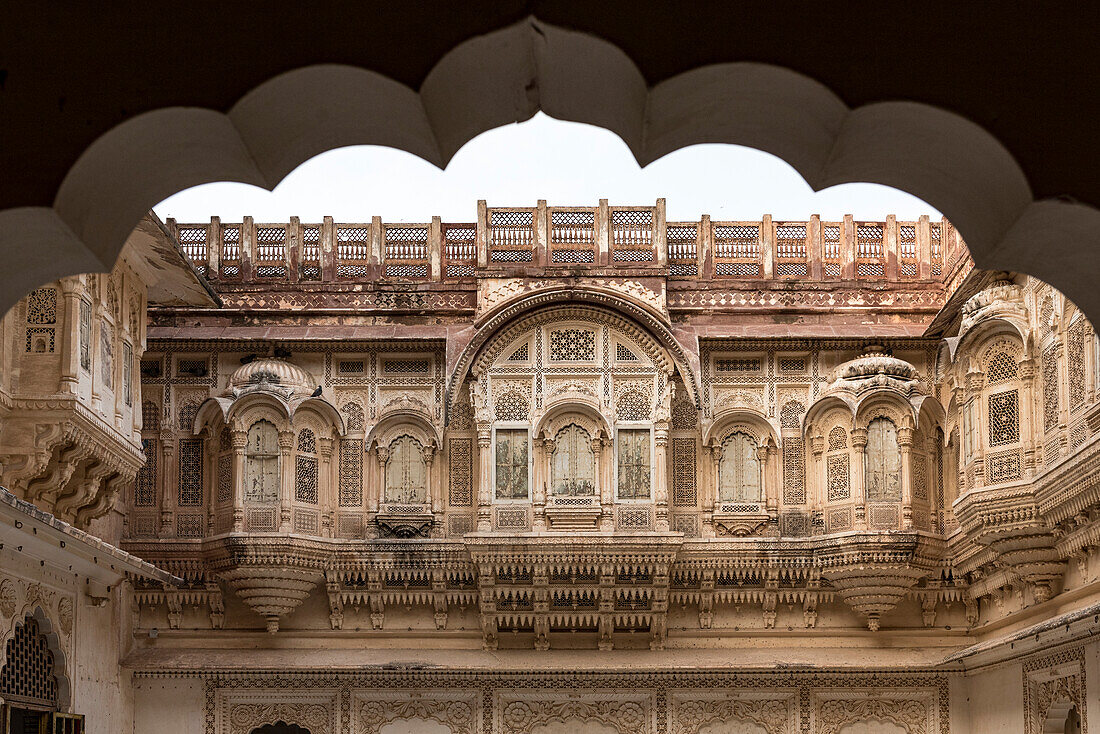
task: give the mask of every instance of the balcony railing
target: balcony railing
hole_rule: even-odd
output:
[[[942,281],[955,279],[967,260],[965,245],[948,221],[898,221],[891,215],[884,221],[855,221],[850,215],[839,221],[773,221],[769,215],[758,221],[666,221],[663,198],[651,207],[610,205],[602,199],[597,207],[551,207],[541,200],[536,207],[490,207],[479,201],[477,222],[453,223],[385,224],[377,217],[363,223],[335,223],[329,217],[320,223],[256,223],[247,217],[240,223],[222,223],[216,217],[203,224],[167,223],[192,265],[210,279],[228,283],[378,281],[394,282],[447,281],[489,276],[554,277],[555,273],[575,275],[579,269],[598,275],[665,276],[671,279],[773,281]]]

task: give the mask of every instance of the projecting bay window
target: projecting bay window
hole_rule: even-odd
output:
[[[508,428],[495,430],[494,496],[497,501],[523,501],[529,498],[529,481],[530,469],[529,434],[526,428]]]

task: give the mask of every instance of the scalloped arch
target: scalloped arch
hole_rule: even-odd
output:
[[[59,186],[52,207],[21,207],[0,211],[0,251],[10,266],[0,273],[0,313],[35,286],[75,273],[110,270],[132,228],[155,203],[185,188],[212,181],[239,181],[270,189],[298,165],[321,152],[348,145],[375,144],[401,148],[441,167],[473,136],[504,124],[529,119],[538,109],[556,118],[601,126],[619,135],[642,166],[678,149],[698,143],[732,143],[760,149],[789,162],[814,190],[849,182],[876,182],[914,194],[946,214],[964,235],[978,267],[1026,272],[1052,284],[1076,302],[1095,323],[1100,322],[1100,292],[1091,287],[1091,275],[1100,270],[1100,210],[1067,201],[1035,201],[1022,169],[1002,143],[978,125],[954,113],[915,102],[879,102],[850,110],[834,92],[811,78],[787,69],[751,62],[725,63],[693,69],[649,87],[636,65],[621,49],[599,38],[530,18],[461,43],[440,59],[417,91],[370,70],[323,64],[289,71],[258,85],[225,113],[203,108],[165,108],[135,116],[98,137],[73,164]]]

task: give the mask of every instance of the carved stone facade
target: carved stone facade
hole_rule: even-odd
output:
[[[315,732],[654,732],[946,732],[977,716],[1005,665],[1020,669],[1019,703],[1001,724],[1045,732],[1053,719],[1086,722],[1088,660],[1056,651],[1093,646],[1100,522],[1100,352],[1094,329],[1062,295],[1024,275],[976,271],[948,222],[666,222],[660,201],[655,207],[479,208],[476,224],[168,224],[194,266],[176,274],[209,299],[157,297],[127,259],[119,277],[76,279],[76,301],[93,305],[87,340],[79,305],[51,310],[48,294],[33,293],[5,321],[11,394],[0,392],[4,481],[38,507],[94,531],[162,570],[133,573],[109,608],[125,621],[120,663],[136,673],[132,730],[248,734],[280,722]],[[24,385],[34,360],[49,359],[50,344],[69,359],[81,394]],[[15,620],[31,576],[0,580],[0,614]],[[66,636],[79,628],[78,599],[59,596],[47,606]],[[103,343],[95,320],[129,298],[137,310]]]

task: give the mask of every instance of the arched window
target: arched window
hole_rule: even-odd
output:
[[[719,468],[719,501],[760,502],[762,495],[761,469],[755,438],[743,432],[734,432],[722,443],[722,452]]]
[[[875,418],[869,425],[867,431],[867,443],[865,455],[865,482],[867,501],[872,502],[896,502],[901,500],[900,472],[901,468],[896,425],[888,418]]]
[[[9,705],[21,703],[57,711],[59,702],[59,683],[55,670],[55,662],[53,654],[49,649],[47,637],[39,629],[37,619],[28,617],[21,624],[16,624],[13,637],[6,643],[6,663],[0,671],[0,693]]]
[[[427,500],[427,470],[421,444],[410,436],[403,436],[391,443],[389,456],[386,466],[386,477],[384,499],[384,503],[417,504],[425,504]]]
[[[280,460],[277,429],[269,422],[262,420],[253,424],[248,431],[245,453],[245,488],[244,497],[246,502],[255,503],[273,503],[278,501],[280,480]]]
[[[552,459],[552,491],[554,495],[566,495],[575,496],[596,494],[595,475],[595,461],[589,434],[576,424],[570,424],[557,433]]]
[[[310,428],[305,428],[299,432],[297,440],[297,453],[295,459],[295,499],[300,502],[316,504],[318,500],[318,465],[316,451],[316,438],[314,433]]]

